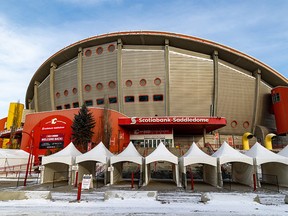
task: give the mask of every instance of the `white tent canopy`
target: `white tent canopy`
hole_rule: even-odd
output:
[[[1,149],[0,147],[0,168],[5,167],[15,166],[27,164],[28,163],[29,153],[25,152],[24,150],[14,149]]]
[[[105,146],[101,141],[99,144],[94,147],[94,148],[87,152],[83,154],[76,156],[76,163],[78,164],[84,161],[98,161],[104,164],[108,163],[107,162],[107,159],[110,159],[111,155],[112,157],[113,155]]]
[[[183,165],[185,166],[198,163],[207,164],[217,167],[217,160],[216,158],[206,154],[197,146],[195,142],[193,142],[189,149],[180,159],[180,161],[183,161]]]
[[[54,181],[53,177],[55,173],[59,173],[59,177],[55,180],[59,179],[66,179],[68,173],[68,179],[70,184],[74,181],[72,173],[72,165],[74,165],[76,157],[82,154],[74,145],[72,142],[60,151],[54,154],[48,156],[44,156],[42,159],[42,163],[41,178],[41,183],[51,182]]]
[[[281,150],[278,154],[279,155],[286,157],[288,157],[288,144],[286,147]]]
[[[254,158],[255,162],[257,166],[261,165],[262,176],[262,180],[265,179],[265,182],[269,183],[274,184],[276,180],[270,177],[266,179],[265,176],[277,176],[278,184],[282,186],[288,187],[288,158],[281,155],[285,153],[284,151],[279,155],[267,149],[257,142],[256,142],[250,150],[245,153],[247,155]],[[258,180],[258,185],[259,187],[260,183]]]
[[[151,175],[150,164],[157,161],[164,161],[169,162],[173,164],[175,168],[173,174],[173,178],[176,183],[177,186],[180,186],[179,181],[179,174],[178,157],[171,153],[165,146],[162,142],[160,142],[156,149],[149,155],[145,158],[145,180],[146,186],[148,183]]]
[[[136,149],[133,143],[131,141],[128,145],[120,154],[111,156],[110,160],[111,168],[110,178],[111,184],[112,184],[122,179],[122,169],[121,162],[130,162],[135,163],[140,165],[140,175],[139,184],[142,184],[142,167],[144,158],[142,156]]]
[[[236,182],[250,186],[254,185],[253,184],[253,158],[247,156],[243,154],[231,147],[228,143],[224,141],[220,148],[212,155],[212,157],[216,157],[218,161],[217,160],[218,186],[222,187],[223,185],[222,173],[221,169],[221,165],[228,163],[232,163],[231,172],[232,176],[231,176],[233,181]]]
[[[203,164],[203,181],[208,183],[214,186],[217,186],[217,158],[213,157],[210,156],[205,153],[197,146],[195,142],[193,142],[188,151],[180,158],[179,157],[180,168],[182,175],[182,183],[186,189],[187,185],[186,166],[194,164]]]
[[[54,154],[47,156],[42,157],[42,165],[48,164],[51,163],[63,163],[69,165],[73,165],[75,161],[76,156],[78,156],[82,154],[74,145],[72,142],[60,151]]]
[[[101,142],[89,151],[76,157],[76,163],[78,166],[78,181],[79,183],[84,174],[92,174],[92,176],[96,176],[96,168],[97,170],[96,163],[98,162],[102,163],[99,170],[103,170],[100,168],[103,168],[104,174],[104,184],[107,184],[109,181],[109,176],[107,172],[108,171],[108,167],[110,163],[110,157],[114,155],[108,150],[102,142]]]
[[[127,161],[142,165],[142,162],[143,158],[140,154],[136,149],[133,143],[131,141],[128,145],[120,154],[112,156],[110,160],[111,160],[111,164],[114,164],[119,162],[123,162]]]
[[[245,155],[256,159],[257,165],[260,165],[265,163],[274,162],[282,163],[288,165],[288,158],[285,158],[285,157],[278,154],[274,153],[263,146],[260,143],[256,142],[251,149],[246,152],[245,151]]]
[[[174,164],[178,164],[178,157],[171,153],[165,146],[162,142],[160,142],[156,149],[149,155],[145,158],[145,164],[149,164],[153,162],[160,161],[165,161],[170,162]]]
[[[220,164],[220,165],[231,162],[237,162],[246,163],[252,165],[253,165],[253,159],[243,154],[231,147],[228,143],[224,141],[220,148],[211,156],[214,157],[219,158]]]

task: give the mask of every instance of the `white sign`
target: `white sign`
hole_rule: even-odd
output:
[[[78,169],[78,165],[73,165],[72,168],[73,171],[77,171]]]
[[[91,188],[93,188],[93,179],[91,174],[84,174],[82,180],[82,189],[87,189],[87,190]]]
[[[114,167],[112,166],[110,167],[108,167],[108,172],[110,172],[114,171]]]

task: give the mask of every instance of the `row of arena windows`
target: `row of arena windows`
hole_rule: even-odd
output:
[[[149,95],[139,95],[138,98],[138,102],[148,102],[149,100]],[[156,94],[154,95],[153,96],[153,101],[157,102],[158,101],[162,101],[164,100],[164,96],[161,94]],[[126,103],[131,103],[135,102],[135,96],[125,96],[124,99]],[[117,97],[109,97],[108,100],[109,100],[109,104],[114,104],[118,102]],[[104,98],[99,98],[97,99],[96,100],[96,105],[104,105]],[[93,100],[86,100],[85,103],[86,106],[93,106]],[[79,106],[79,102],[75,102],[71,104],[73,108],[78,108]],[[70,109],[71,107],[71,105],[70,104],[66,104],[64,105],[64,109]],[[57,106],[56,109],[58,110],[62,110],[63,108],[62,106]]]
[[[232,120],[234,121],[231,121],[230,126],[233,128],[237,128],[238,126],[238,122],[236,120]],[[242,125],[243,128],[247,129],[250,125],[249,121],[244,121]]]
[[[103,83],[100,82],[96,84],[96,89],[100,91],[103,90],[104,86]],[[110,89],[114,89],[116,86],[116,82],[114,81],[110,81],[109,83],[108,81],[108,86]],[[92,86],[89,84],[88,84],[84,86],[84,90],[87,92],[90,92],[92,90]],[[154,80],[154,84],[157,86],[159,86],[161,83],[161,79],[159,78],[155,78]],[[147,82],[146,79],[142,79],[139,81],[139,85],[142,86],[146,86]],[[133,84],[134,83],[130,80],[127,80],[125,83],[125,84],[127,87],[131,87]],[[72,92],[74,95],[77,94],[78,90],[77,88],[73,88],[72,91]],[[69,95],[69,91],[68,90],[64,90],[63,94],[65,95],[63,96],[67,96]],[[60,92],[57,92],[56,94],[56,98],[60,98],[61,95]]]
[[[104,51],[103,47],[100,46],[96,48],[95,52],[98,56],[99,55],[103,54]],[[107,51],[110,52],[114,52],[116,48],[114,44],[110,44],[107,48]],[[93,52],[91,49],[86,49],[84,53],[85,56],[88,57],[92,56]]]

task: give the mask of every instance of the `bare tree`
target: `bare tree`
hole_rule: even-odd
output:
[[[103,128],[102,141],[105,146],[109,149],[110,147],[110,139],[112,135],[112,131],[111,122],[110,118],[111,112],[109,108],[109,100],[107,96],[105,96],[104,101],[104,107],[103,111],[102,120],[101,118]]]

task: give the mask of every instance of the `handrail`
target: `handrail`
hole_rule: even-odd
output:
[[[21,169],[21,166],[25,166],[26,169],[27,164],[20,164],[18,165],[8,166],[0,167],[0,171],[6,171],[8,169],[12,170],[11,169],[14,171],[15,169],[13,168],[20,167]]]

